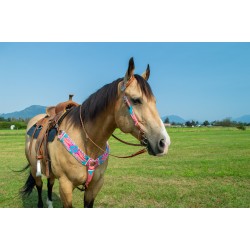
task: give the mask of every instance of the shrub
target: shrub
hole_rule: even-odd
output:
[[[236,126],[236,128],[242,130],[246,130],[246,127],[242,124],[238,124],[240,125]]]

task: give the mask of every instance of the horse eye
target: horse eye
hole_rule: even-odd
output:
[[[131,98],[133,104],[136,105],[138,104],[142,104],[142,102],[140,98]]]

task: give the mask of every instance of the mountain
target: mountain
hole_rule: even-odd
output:
[[[242,116],[237,118],[233,118],[232,120],[238,122],[246,123],[250,123],[250,115],[244,115]]]
[[[39,114],[45,113],[46,111],[46,107],[44,106],[37,105],[33,105],[29,107],[24,109],[24,110],[13,112],[12,113],[0,114],[0,117],[4,117],[5,119],[10,118],[16,118],[16,119],[20,118],[24,119],[31,118]],[[182,117],[175,115],[166,115],[162,117],[161,118],[163,122],[164,122],[167,116],[169,119],[171,124],[173,122],[182,124],[186,122],[187,120],[182,118]],[[250,115],[244,115],[242,116],[237,118],[233,118],[232,120],[238,122],[246,123],[250,123]]]
[[[46,109],[46,107],[44,106],[37,105],[33,105],[29,107],[24,109],[24,110],[13,112],[12,113],[0,114],[0,117],[4,117],[5,119],[10,118],[17,118],[15,119],[23,118],[21,119],[31,118],[39,114],[45,113]]]
[[[175,115],[167,115],[160,118],[163,120],[163,123],[168,116],[170,123],[174,123],[173,122],[182,124],[186,122],[186,120],[179,116]]]

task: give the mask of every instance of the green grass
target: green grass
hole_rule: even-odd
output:
[[[105,184],[95,200],[95,207],[213,207],[250,207],[250,129],[243,131],[233,128],[209,127],[211,128],[168,128],[172,143],[168,155],[164,157],[153,157],[146,154],[130,159],[118,159],[110,157],[108,169],[105,174]],[[22,187],[26,180],[28,172],[24,173],[14,173],[10,169],[21,169],[26,163],[24,152],[24,138],[25,130],[13,131],[1,130],[0,135],[0,207],[36,207],[37,199],[37,194],[35,189],[30,197],[24,200],[18,196],[18,190]],[[135,149],[110,139],[111,153],[122,155],[133,153]],[[82,207],[83,193],[75,189],[73,203],[73,207]],[[59,196],[57,180],[53,190],[55,207],[62,207]],[[134,141],[133,137],[115,131],[120,137],[127,140]],[[44,202],[46,199],[46,182],[44,182]]]

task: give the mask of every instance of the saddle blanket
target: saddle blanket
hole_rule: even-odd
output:
[[[42,127],[43,126],[39,126],[38,129],[36,124],[35,124],[27,131],[27,135],[31,136],[32,138],[32,135],[34,139],[37,139],[39,134],[40,134]],[[50,142],[54,141],[55,136],[56,138],[57,133],[57,129],[54,127],[53,127],[49,130],[48,135],[48,142]],[[33,133],[35,132],[35,134]],[[34,137],[33,135],[34,134]]]

